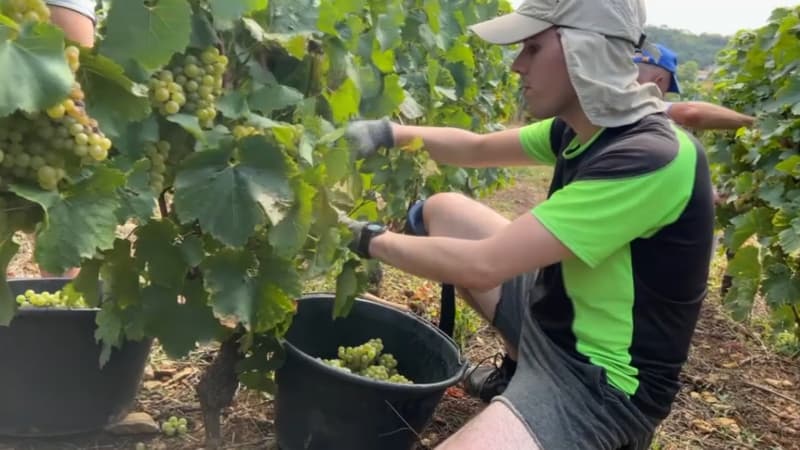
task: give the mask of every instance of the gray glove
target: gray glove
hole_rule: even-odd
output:
[[[363,159],[375,153],[381,148],[391,148],[395,146],[394,138],[391,123],[387,118],[376,120],[363,120],[351,122],[347,127],[344,135],[349,142],[353,151],[358,157]]]
[[[380,223],[355,220],[350,218],[342,212],[339,212],[339,221],[347,226],[353,234],[353,238],[349,245],[349,248],[363,258],[368,259],[372,257],[369,253],[369,245],[372,238],[381,234],[387,231],[387,227]]]

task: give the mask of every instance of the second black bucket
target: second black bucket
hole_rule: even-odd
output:
[[[278,444],[281,450],[330,450],[334,449],[365,450],[369,449],[408,450],[430,420],[446,389],[460,381],[466,366],[454,341],[433,325],[411,313],[363,299],[357,299],[347,318],[332,319],[333,295],[320,294],[301,297],[291,327],[285,337],[286,361],[276,373],[277,388],[275,409]],[[413,385],[396,384],[364,378],[328,366],[316,358],[335,358],[338,346],[351,346],[363,343],[372,338],[382,338],[385,351],[396,356],[399,372],[414,381]]]
[[[107,364],[101,368],[99,363],[101,347],[94,339],[97,309],[32,308],[18,311],[9,327],[0,327],[0,436],[39,437],[60,436],[95,431],[124,417],[133,407],[151,347],[151,340],[127,341],[119,348],[114,349]],[[17,279],[8,281],[12,292],[16,296],[28,289],[38,292],[54,292],[62,288],[69,280],[65,278],[47,278],[43,279]]]

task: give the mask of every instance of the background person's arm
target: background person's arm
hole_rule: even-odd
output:
[[[92,0],[47,0],[47,4],[50,10],[51,22],[64,30],[67,39],[74,41],[85,47],[93,47],[95,40],[94,7],[95,2]]]
[[[706,102],[692,101],[687,102],[677,102],[673,103],[668,111],[670,118],[675,122],[684,127],[700,130],[723,129],[735,129],[752,126],[755,121],[754,117],[746,115],[722,106]]]

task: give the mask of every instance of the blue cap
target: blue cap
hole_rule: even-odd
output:
[[[657,58],[645,49],[641,49],[641,53],[636,54],[633,59],[635,63],[644,63],[658,66],[666,70],[671,73],[671,81],[668,92],[680,93],[680,90],[676,74],[678,63],[676,53],[661,44],[654,44],[660,53],[660,57]]]

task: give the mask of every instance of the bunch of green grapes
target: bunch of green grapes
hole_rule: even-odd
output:
[[[31,21],[40,22],[48,22],[50,19],[50,11],[43,0],[0,0],[0,12],[19,23]]]
[[[51,293],[49,291],[37,292],[29,289],[16,297],[17,304],[21,307],[41,307],[64,308],[87,308],[88,306],[82,296],[74,301],[67,297],[61,290]]]
[[[354,371],[361,371],[372,365],[380,353],[383,349],[383,345],[381,339],[372,339],[367,342],[358,346],[350,347],[338,346],[338,356],[347,367]]]
[[[180,418],[180,419],[175,416],[171,416],[168,420],[162,423],[161,428],[162,430],[167,436],[182,435],[186,434],[188,430],[188,421],[184,418]]]
[[[350,347],[339,346],[338,351],[338,358],[332,359],[320,359],[323,363],[341,370],[374,379],[403,384],[412,384],[411,380],[398,373],[397,368],[398,362],[391,353],[381,353],[384,347],[381,338],[376,338],[358,346]]]
[[[112,145],[111,141],[99,130],[97,121],[90,117],[84,109],[84,93],[80,84],[75,81],[68,97],[44,111],[31,113],[17,112],[5,118],[0,119],[0,190],[12,182],[27,181],[36,182],[44,190],[57,190],[59,184],[67,175],[67,168],[91,164],[105,160]],[[79,68],[79,50],[72,45],[65,49],[65,56],[74,74]]]
[[[235,139],[239,140],[249,136],[262,135],[264,134],[263,130],[249,125],[235,125],[233,128],[232,133]]]
[[[227,69],[228,59],[212,46],[200,52],[193,49],[175,59],[168,67],[154,75],[150,82],[150,93],[153,106],[159,109],[162,115],[168,115],[183,111],[197,115],[201,128],[212,128],[217,115],[216,106],[216,100],[222,94],[223,82],[223,75]]]
[[[150,188],[159,193],[163,191],[166,171],[166,162],[168,158],[171,147],[168,142],[162,140],[155,143],[150,142],[146,143],[144,149],[150,165]]]
[[[186,98],[185,93],[181,84],[175,82],[175,76],[171,70],[166,69],[160,71],[153,76],[150,81],[149,86],[151,105],[158,110],[160,114],[165,116],[178,113],[186,103]]]

